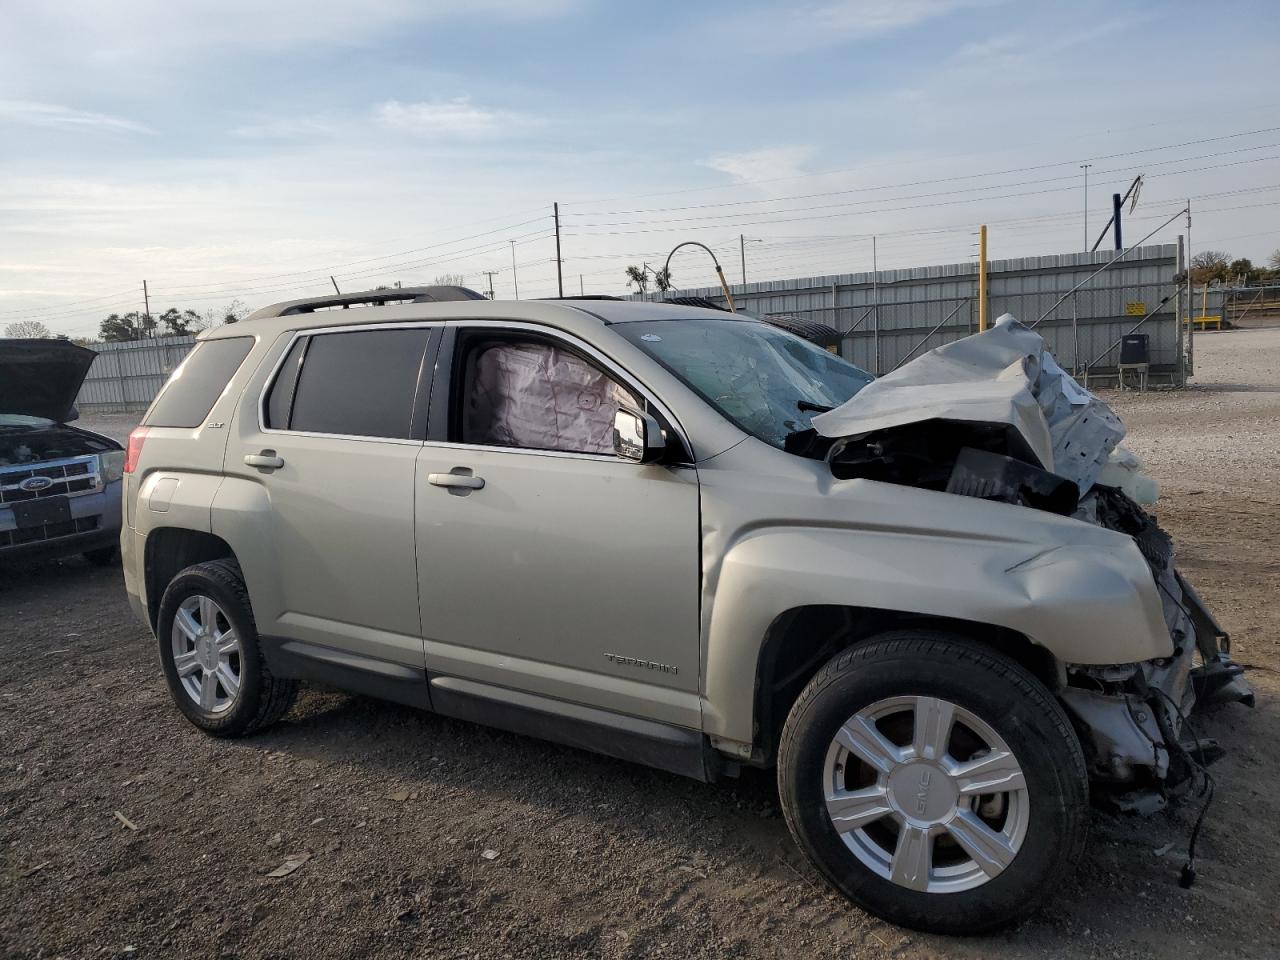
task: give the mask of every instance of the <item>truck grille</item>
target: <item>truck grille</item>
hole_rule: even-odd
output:
[[[48,524],[23,530],[0,531],[0,548],[45,541],[98,529],[100,517],[93,517],[74,518],[68,521]]]
[[[99,491],[102,487],[97,455],[87,455],[78,457],[12,466],[0,467],[0,505],[55,496],[76,496]],[[40,489],[23,489],[24,482],[34,477],[45,478],[52,482]]]

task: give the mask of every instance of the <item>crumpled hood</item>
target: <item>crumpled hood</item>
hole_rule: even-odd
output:
[[[97,352],[66,340],[50,339],[0,339],[0,413],[25,415],[63,422],[74,418],[74,401]]]
[[[830,438],[860,437],[879,430],[927,420],[942,420],[1003,424],[1015,428],[1045,469],[1076,483],[1082,494],[1090,488],[1125,432],[1123,424],[1105,403],[1083,388],[1056,363],[1041,336],[1009,314],[1004,314],[988,330],[937,348],[870,383],[839,408],[812,418],[812,426],[819,435]]]

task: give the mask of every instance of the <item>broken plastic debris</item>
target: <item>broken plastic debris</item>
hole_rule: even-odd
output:
[[[481,857],[486,860],[495,860],[499,855],[498,851],[488,848],[481,852]]]
[[[138,826],[121,812],[117,810],[114,813],[114,817],[127,829],[131,831],[138,831]]]

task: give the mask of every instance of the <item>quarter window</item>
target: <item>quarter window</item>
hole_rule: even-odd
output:
[[[268,427],[304,432],[399,439],[410,438],[418,379],[431,331],[426,328],[416,328],[316,334],[295,345],[282,367],[267,402]]]
[[[146,426],[192,428],[200,426],[254,345],[254,337],[237,337],[200,341],[175,370],[153,403],[143,421]]]

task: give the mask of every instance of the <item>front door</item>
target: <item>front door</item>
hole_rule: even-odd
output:
[[[418,326],[310,330],[296,338],[278,368],[259,409],[258,396],[245,396],[227,449],[226,474],[251,483],[234,489],[260,491],[252,496],[244,494],[234,517],[238,523],[257,510],[260,549],[240,557],[261,633],[339,652],[370,669],[379,661],[423,669],[418,603],[413,520],[416,463],[422,440],[415,438],[415,406],[421,370],[439,328]],[[417,405],[419,420],[425,421],[425,402]],[[215,509],[215,533],[220,521]]]
[[[699,728],[699,508],[696,470],[690,466],[642,465],[620,459],[612,453],[612,419],[617,406],[644,403],[643,388],[583,345],[562,335],[509,326],[459,326],[450,358],[442,351],[439,369],[449,364],[448,386],[432,397],[432,435],[419,455],[416,522],[422,623],[428,674],[466,679],[690,727]],[[437,433],[438,417],[447,418],[447,433]]]

